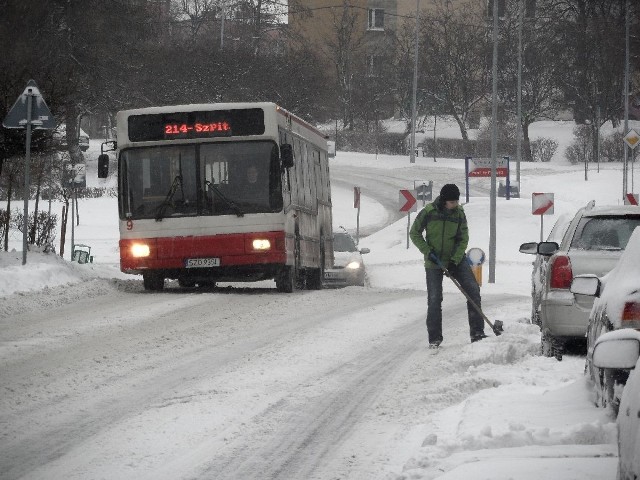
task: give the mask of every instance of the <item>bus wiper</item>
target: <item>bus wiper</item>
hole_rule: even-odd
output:
[[[244,213],[242,209],[232,200],[227,197],[220,191],[216,185],[210,182],[205,183],[210,187],[213,191],[225,204],[231,208],[238,217],[243,217]]]
[[[170,189],[161,205],[157,209],[155,220],[160,222],[164,218],[165,214],[167,208],[173,206],[173,198],[179,186],[182,190],[182,176],[177,174],[174,179]],[[183,195],[184,197],[184,190]]]

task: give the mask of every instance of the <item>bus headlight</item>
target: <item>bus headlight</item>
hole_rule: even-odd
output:
[[[355,270],[360,268],[361,266],[361,264],[359,262],[355,261],[351,261],[350,263],[346,265],[346,268],[349,269]]]
[[[144,257],[148,257],[150,254],[150,250],[149,245],[145,244],[139,244],[135,243],[131,245],[130,250],[132,256],[137,258]]]
[[[253,249],[256,250],[268,250],[272,247],[271,246],[270,240],[266,239],[254,239],[252,243]]]

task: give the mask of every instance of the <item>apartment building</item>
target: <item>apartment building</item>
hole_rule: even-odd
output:
[[[340,69],[337,63],[346,59],[351,63],[352,71],[364,72],[365,80],[371,84],[371,88],[380,90],[374,94],[379,100],[380,111],[386,114],[394,114],[395,100],[390,92],[384,93],[383,74],[398,53],[398,35],[404,35],[405,39],[412,36],[418,2],[414,0],[305,0],[301,6],[289,10],[288,23],[291,34],[321,53],[321,57],[327,62],[327,72],[332,75]],[[439,7],[462,8],[470,3],[477,3],[479,9],[487,9],[487,0],[418,0],[421,14],[429,13]]]

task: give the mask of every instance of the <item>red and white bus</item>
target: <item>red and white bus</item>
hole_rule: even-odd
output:
[[[142,274],[146,290],[162,290],[166,279],[177,279],[181,286],[212,285],[220,281],[252,281],[274,279],[279,291],[290,292],[298,288],[321,289],[324,269],[333,264],[331,195],[326,137],[311,125],[273,103],[226,103],[154,107],[122,111],[117,113],[118,198],[120,225],[120,262],[123,273]],[[102,154],[99,161],[99,177],[108,176],[108,157]]]

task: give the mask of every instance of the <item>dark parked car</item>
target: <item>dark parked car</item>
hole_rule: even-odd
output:
[[[333,268],[325,270],[324,277],[324,285],[337,287],[353,285],[358,286],[365,286],[366,280],[366,273],[362,255],[371,252],[368,248],[359,249],[354,240],[347,232],[336,232],[333,237],[334,257],[334,263]]]
[[[621,402],[617,417],[618,435],[618,461],[617,480],[635,480],[640,478],[640,332],[633,329],[622,329],[614,332],[610,332],[603,335],[596,341],[593,353],[593,362],[599,368],[605,369],[626,370],[630,373],[621,395]]]
[[[520,190],[518,182],[512,181],[509,185],[510,198],[520,198]],[[498,189],[498,197],[506,197],[507,189],[506,183],[499,182]]]
[[[53,133],[53,138],[55,142],[59,149],[63,150],[67,150],[66,125],[61,123]],[[80,148],[83,152],[88,150],[90,145],[90,140],[88,134],[80,128],[78,130],[78,143]]]
[[[570,290],[572,280],[575,275],[590,274],[602,277],[613,268],[622,254],[635,227],[640,225],[640,207],[636,206],[620,205],[596,207],[593,200],[575,214],[560,242],[552,241],[538,243],[534,242],[522,244],[519,250],[523,253],[542,255],[548,258],[548,262],[540,262],[538,276],[534,281],[536,291],[533,296],[534,305],[538,300],[537,313],[541,327],[541,354],[561,360],[568,342],[584,342],[590,313],[593,305],[593,297],[582,295],[574,295]]]
[[[624,252],[613,270],[602,278],[592,275],[575,277],[572,283],[571,291],[576,294],[596,296],[589,319],[587,334],[587,370],[594,384],[597,396],[596,403],[601,406],[611,405],[615,411],[619,406],[622,389],[628,375],[628,370],[606,369],[599,368],[594,361],[594,347],[601,336],[608,332],[623,329],[640,329],[640,227],[637,227],[631,236]]]

